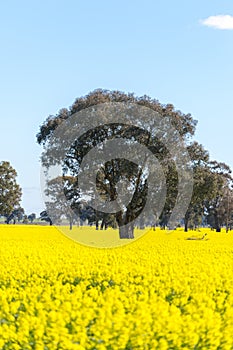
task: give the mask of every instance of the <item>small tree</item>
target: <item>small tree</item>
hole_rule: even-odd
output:
[[[10,215],[14,209],[14,208],[18,207],[21,200],[21,196],[22,194],[20,186],[17,184],[16,180],[17,174],[16,170],[12,167],[8,161],[3,161],[1,162],[0,163],[0,214],[6,216],[6,217]]]
[[[74,177],[68,176],[58,177],[49,181],[48,186],[45,193],[50,200],[45,203],[47,211],[53,218],[53,220],[56,219],[56,222],[62,221],[62,217],[65,216],[69,221],[70,229],[72,229],[73,224],[75,217],[74,213],[71,209],[71,205],[72,203],[70,199],[71,196],[74,196],[73,191],[70,190],[71,186],[75,181]]]
[[[28,215],[28,219],[32,224],[33,222],[36,218],[36,214],[34,213],[30,213],[32,214]]]
[[[228,229],[229,222],[230,216],[230,190],[232,183],[231,169],[225,163],[214,161],[210,162],[210,167],[212,175],[212,180],[214,184],[214,188],[212,192],[213,196],[212,195],[212,200],[206,201],[206,212],[207,220],[208,224],[210,224],[212,228],[216,229],[216,232],[221,232],[221,228],[225,223]]]
[[[42,211],[40,214],[40,220],[47,222],[49,222],[50,226],[53,224],[51,219],[48,215],[47,211],[45,210],[46,211]]]
[[[8,215],[4,215],[6,216],[6,223],[9,224],[12,220],[15,225],[16,221],[21,222],[19,221],[23,220],[24,216],[24,209],[21,207],[19,207],[15,209]]]

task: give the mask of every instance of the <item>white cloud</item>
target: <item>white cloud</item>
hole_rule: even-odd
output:
[[[206,26],[211,27],[218,29],[225,30],[233,30],[233,16],[229,15],[218,15],[214,16],[211,16],[203,20],[201,20],[201,23]]]

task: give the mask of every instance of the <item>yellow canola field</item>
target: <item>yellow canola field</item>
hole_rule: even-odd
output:
[[[151,231],[138,240],[127,246],[109,249],[100,249],[83,246],[65,237],[55,227],[39,226],[10,226],[0,225],[0,349],[20,349],[53,350],[57,349],[98,350],[172,349],[183,350],[197,349],[229,350],[233,348],[233,233],[217,233],[207,230],[185,233],[181,230],[169,233],[159,230]],[[208,231],[208,240],[200,241],[189,241],[184,238],[193,235],[201,235]],[[110,231],[106,230],[107,239]]]

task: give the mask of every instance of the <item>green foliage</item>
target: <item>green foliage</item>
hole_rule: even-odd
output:
[[[0,161],[0,214],[6,216],[8,216],[13,210],[15,208],[19,205],[21,198],[22,193],[20,188],[16,181],[17,174],[15,170],[10,164],[10,163],[6,161],[2,161],[1,163]]]
[[[170,156],[167,147],[160,142],[156,137],[152,137],[149,132],[135,127],[122,126],[117,124],[106,125],[90,130],[84,135],[75,141],[64,161],[64,177],[53,180],[48,184],[47,194],[53,199],[47,206],[50,212],[54,211],[59,217],[65,214],[72,224],[73,218],[70,214],[70,207],[80,216],[84,216],[92,222],[96,219],[97,227],[99,218],[108,224],[122,226],[135,220],[141,212],[146,200],[148,187],[140,169],[132,163],[121,159],[115,159],[105,163],[98,173],[96,179],[96,184],[90,184],[90,192],[96,186],[101,197],[107,201],[114,201],[117,197],[116,185],[121,177],[125,178],[134,188],[134,194],[132,200],[124,214],[121,210],[113,217],[99,213],[89,213],[89,208],[80,207],[78,184],[78,175],[81,163],[86,154],[94,147],[106,139],[125,137],[130,142],[136,141],[146,146],[157,158],[163,170],[166,180],[167,194],[164,208],[159,219],[154,212],[155,221],[165,228],[176,202],[178,194],[178,175],[174,160]],[[37,142],[45,148],[41,159],[44,166],[48,166],[51,161],[51,151],[57,150],[59,155],[59,143],[50,145],[49,141],[55,129],[64,121],[76,113],[99,104],[110,102],[117,102],[132,103],[149,108],[159,113],[161,117],[169,117],[172,124],[186,144],[191,161],[190,167],[192,168],[194,184],[192,198],[184,219],[186,228],[199,226],[203,221],[204,215],[213,228],[219,229],[223,225],[230,225],[233,220],[233,198],[231,187],[231,171],[226,164],[215,161],[210,161],[208,152],[197,141],[191,142],[190,138],[194,135],[197,122],[189,115],[176,110],[172,104],[163,105],[155,99],[145,96],[138,97],[131,93],[126,93],[118,91],[111,91],[98,89],[83,97],[79,97],[69,109],[61,109],[57,115],[48,117],[42,125],[37,136]],[[141,226],[148,225],[145,217],[141,223],[136,223]],[[132,233],[124,232],[125,237],[132,238]],[[68,208],[62,198],[65,194],[67,200]],[[59,190],[62,195],[58,196]]]

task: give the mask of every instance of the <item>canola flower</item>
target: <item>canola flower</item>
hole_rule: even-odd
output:
[[[130,245],[111,249],[100,249],[83,246],[65,237],[55,227],[39,226],[10,226],[0,225],[0,349],[19,350],[23,349],[50,350],[56,349],[73,350],[111,350],[158,349],[162,350],[173,349],[200,349],[227,350],[233,349],[233,233],[216,233],[206,229],[201,232],[184,233],[181,229],[169,233],[157,229],[150,232]],[[207,231],[209,240],[197,241],[186,241],[187,236],[202,234]]]

